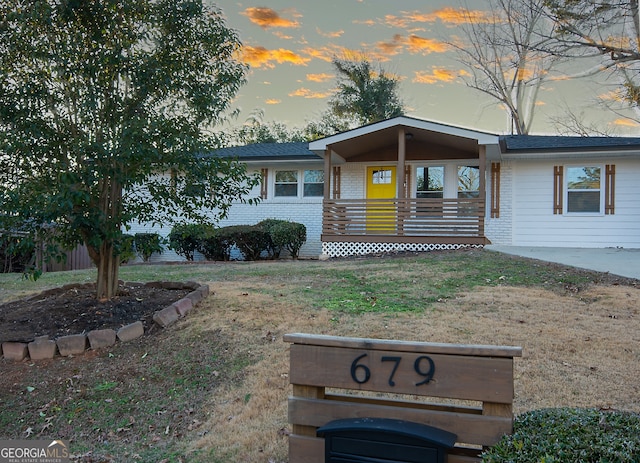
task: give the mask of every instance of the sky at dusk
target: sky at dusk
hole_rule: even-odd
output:
[[[345,52],[362,53],[401,78],[400,92],[409,116],[497,133],[508,133],[510,129],[506,113],[498,108],[494,100],[466,86],[462,78],[467,73],[445,42],[460,35],[461,5],[471,6],[475,14],[482,15],[486,4],[483,0],[463,1],[425,0],[331,0],[314,1],[262,0],[258,3],[233,0],[218,0],[214,2],[224,12],[228,26],[238,31],[244,47],[242,59],[251,65],[247,84],[242,87],[234,104],[242,110],[236,124],[245,121],[255,109],[264,111],[264,120],[282,122],[289,126],[304,126],[327,109],[327,102],[335,89],[336,77],[330,61],[334,55],[340,56]],[[553,133],[555,129],[547,120],[549,115],[563,114],[565,106],[570,106],[575,114],[584,114],[611,132],[623,135],[636,134],[638,127],[611,114],[593,110],[595,97],[610,91],[607,82],[596,82],[592,78],[568,81],[559,80],[547,83],[540,93],[532,133]]]

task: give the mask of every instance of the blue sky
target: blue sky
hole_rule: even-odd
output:
[[[234,105],[242,110],[237,123],[242,123],[255,110],[262,110],[266,121],[279,121],[291,126],[302,126],[323,112],[335,86],[335,75],[331,65],[332,56],[348,53],[364,53],[381,63],[384,69],[401,77],[400,93],[411,116],[497,133],[507,133],[509,129],[508,118],[493,100],[466,86],[463,80],[466,71],[457,61],[444,42],[460,34],[462,2],[437,0],[329,0],[315,1],[263,0],[259,3],[229,0],[217,0],[215,4],[223,10],[229,27],[237,30],[244,45],[243,58],[251,66],[247,84],[240,91]],[[583,79],[548,83],[541,91],[532,133],[551,133],[555,130],[547,121],[549,115],[561,113],[567,105],[577,114],[588,114],[608,130],[622,134],[637,131],[637,127],[625,125],[615,115],[593,110],[595,97],[606,91],[600,82]],[[474,0],[465,3],[473,6],[473,11],[481,15],[486,5],[485,0]]]

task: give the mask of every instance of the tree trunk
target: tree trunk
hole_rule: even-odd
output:
[[[108,300],[117,295],[120,258],[116,253],[115,241],[120,235],[120,224],[117,220],[121,213],[122,184],[114,178],[107,178],[102,181],[100,199],[100,206],[101,212],[105,220],[102,226],[104,237],[100,245],[99,250],[94,250],[95,258],[92,256],[97,267],[97,272],[96,295],[98,300]]]
[[[100,258],[97,264],[97,274],[96,295],[99,300],[108,300],[114,297],[117,293],[118,287],[119,261],[119,257],[114,254],[114,243],[111,241],[104,241],[101,246],[100,253]]]

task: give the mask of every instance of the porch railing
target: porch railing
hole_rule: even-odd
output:
[[[355,236],[382,235],[413,237],[444,237],[477,238],[484,236],[484,225],[485,205],[483,200],[474,198],[462,199],[414,199],[338,199],[324,200],[323,209],[323,236]]]

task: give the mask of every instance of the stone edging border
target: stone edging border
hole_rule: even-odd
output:
[[[28,343],[16,342],[3,342],[1,346],[1,354],[5,360],[20,362],[27,359],[36,360],[53,359],[58,352],[62,356],[76,355],[83,354],[88,348],[93,350],[114,345],[116,341],[127,342],[140,337],[144,334],[144,325],[140,320],[115,330],[111,329],[104,329],[94,330],[87,333],[62,336],[53,341],[47,336],[39,336],[33,341]],[[124,283],[131,285],[138,285],[175,290],[192,289],[185,297],[154,313],[153,320],[158,326],[164,328],[185,317],[193,307],[209,295],[209,286],[194,282],[151,282],[147,283]],[[74,287],[79,285],[68,285]]]

